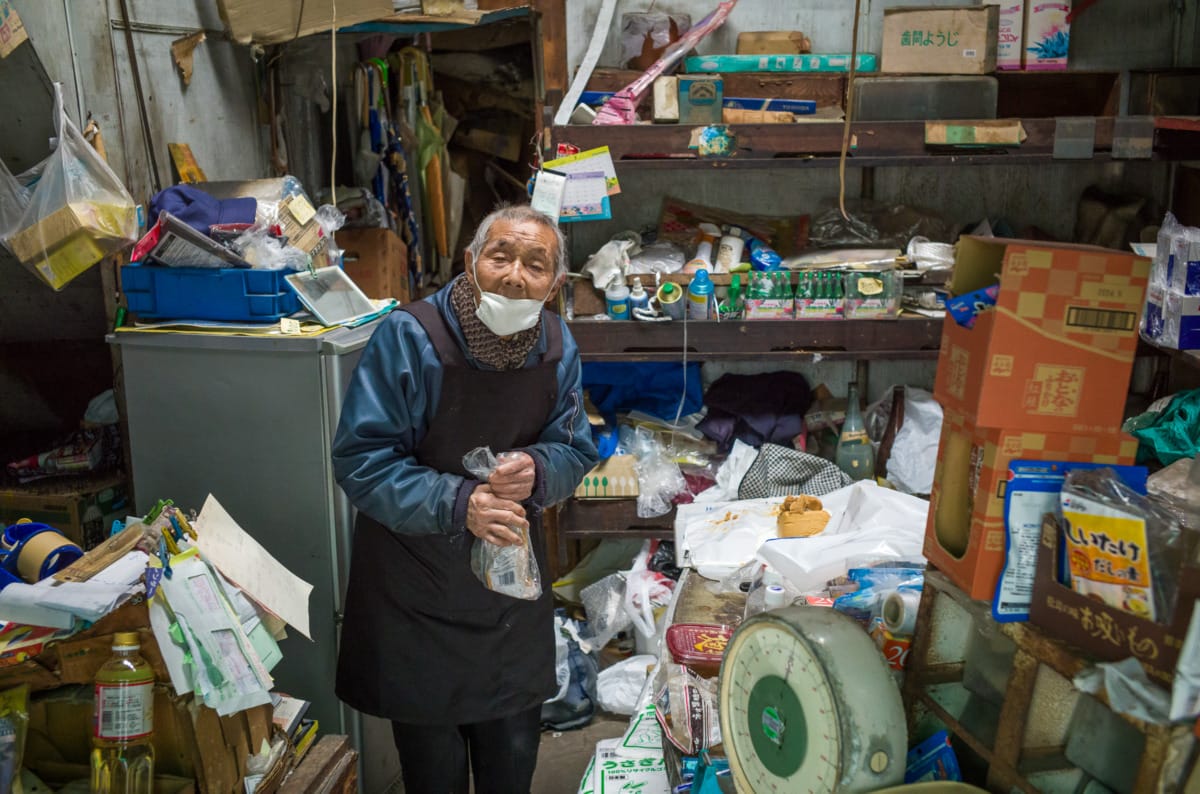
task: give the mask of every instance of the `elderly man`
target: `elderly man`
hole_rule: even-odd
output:
[[[536,761],[542,702],[555,693],[552,602],[541,521],[542,509],[567,498],[597,458],[582,404],[579,352],[562,319],[544,309],[565,280],[566,256],[562,234],[552,219],[526,206],[500,208],[484,219],[465,255],[465,272],[436,294],[393,313],[376,331],[350,383],[332,454],[336,478],[358,510],[339,659],[337,693],[350,707],[391,720],[408,794],[468,792],[468,761],[479,793],[528,793]],[[471,571],[470,548],[477,538],[502,546],[521,542],[514,529],[528,529],[543,578],[543,595],[535,601],[518,600],[486,589]],[[485,444],[496,453],[512,452],[483,483],[462,468],[463,454]]]

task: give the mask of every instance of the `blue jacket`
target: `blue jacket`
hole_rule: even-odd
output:
[[[443,368],[424,329],[409,312],[393,311],[372,336],[351,379],[334,440],[332,456],[335,477],[353,504],[394,532],[413,535],[464,531],[467,500],[478,481],[420,466],[413,455],[428,429],[438,406]],[[563,323],[563,356],[557,366],[558,394],[553,414],[536,443],[525,449],[534,460],[537,472],[533,496],[534,507],[541,508],[565,500],[598,459],[583,405],[579,349]],[[484,369],[469,353],[449,299],[449,286],[427,299],[438,307],[470,364]],[[544,331],[530,354],[525,366],[536,365],[547,344]],[[497,406],[497,417],[503,416],[503,406]]]

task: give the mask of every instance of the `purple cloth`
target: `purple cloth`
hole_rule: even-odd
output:
[[[220,200],[191,185],[176,185],[157,193],[149,202],[150,218],[157,219],[160,213],[165,211],[203,234],[208,235],[211,225],[237,223],[255,223],[257,201],[253,198],[236,198]]]
[[[756,447],[768,442],[790,447],[793,438],[804,430],[803,417],[812,403],[811,391],[804,377],[798,373],[780,371],[755,375],[724,375],[711,386],[705,396],[708,414],[697,426],[703,434],[716,442],[723,451],[727,451],[736,439]]]

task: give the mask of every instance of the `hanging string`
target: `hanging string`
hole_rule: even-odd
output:
[[[337,58],[336,54],[337,46],[336,0],[331,0],[331,26],[330,30],[331,58],[331,81],[332,85],[331,98],[331,149],[330,180],[331,202],[335,207],[337,205],[336,188],[337,131],[337,94],[338,90],[337,69]]]
[[[839,208],[842,216],[846,221],[851,220],[845,208],[846,179],[845,173],[851,134],[854,83],[856,71],[861,0],[855,0],[851,51],[845,107],[843,137],[839,161]]]

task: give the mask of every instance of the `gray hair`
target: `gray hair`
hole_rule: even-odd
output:
[[[555,276],[561,276],[568,272],[568,260],[565,235],[553,218],[525,204],[503,205],[489,213],[479,225],[467,250],[471,253],[472,261],[477,261],[488,238],[492,225],[497,221],[504,221],[514,223],[533,222],[551,230],[554,234],[556,241]]]

